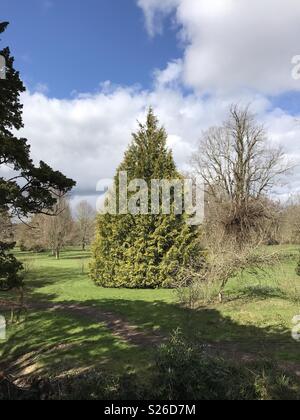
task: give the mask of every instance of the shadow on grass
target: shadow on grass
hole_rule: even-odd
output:
[[[67,256],[69,255],[63,256],[62,255],[58,261],[63,260],[76,260],[81,261],[83,260],[88,261],[90,259],[91,255],[88,255],[82,256],[82,254],[78,254],[80,255]]]
[[[56,375],[67,371],[75,371],[95,367],[105,370],[115,373],[126,372],[132,370],[138,371],[147,369],[148,358],[143,350],[124,342],[120,338],[113,335],[103,324],[94,322],[84,317],[78,318],[61,311],[54,312],[43,310],[30,312],[24,324],[12,327],[7,341],[0,345],[1,353],[1,368],[7,373],[11,373],[20,379],[29,376],[33,373],[36,375],[55,372]]]
[[[143,329],[158,329],[163,332],[170,333],[176,329],[180,328],[186,336],[194,337],[198,340],[209,341],[224,341],[229,340],[244,342],[252,341],[261,344],[268,342],[279,343],[290,343],[294,344],[290,332],[281,327],[269,327],[259,328],[255,326],[239,324],[230,318],[225,316],[219,311],[213,308],[201,308],[197,310],[192,310],[180,307],[179,305],[167,303],[160,301],[148,302],[142,301],[116,300],[106,299],[98,301],[86,301],[84,305],[93,305],[105,310],[109,310],[126,318]]]
[[[291,332],[283,326],[265,326],[260,328],[256,326],[240,324],[216,309],[210,308],[201,308],[197,310],[189,310],[178,305],[159,301],[150,302],[142,300],[108,299],[90,300],[80,303],[73,301],[57,301],[58,296],[40,294],[36,292],[34,296],[39,301],[58,303],[67,309],[54,312],[48,321],[39,326],[39,317],[46,318],[50,315],[46,310],[30,316],[27,322],[31,338],[25,335],[20,339],[20,331],[10,338],[5,348],[4,356],[20,354],[33,348],[38,349],[56,345],[56,350],[44,355],[43,359],[48,365],[51,361],[52,366],[60,363],[61,358],[73,366],[82,366],[88,364],[88,360],[93,364],[93,355],[99,355],[98,362],[110,364],[116,360],[131,360],[134,364],[142,363],[145,356],[145,351],[140,353],[134,345],[120,346],[120,340],[112,335],[115,331],[110,327],[110,331],[104,326],[89,312],[77,314],[68,312],[68,307],[75,306],[93,308],[100,314],[106,312],[114,313],[116,320],[128,321],[130,325],[135,326],[146,333],[155,331],[167,336],[177,329],[181,329],[184,335],[200,344],[211,344],[218,345],[231,344],[239,351],[252,353],[258,357],[267,357],[300,363],[299,352],[299,344],[291,338]],[[61,343],[72,343],[71,347],[59,348]],[[152,349],[148,348],[146,352],[150,354]],[[80,333],[76,332],[77,328],[81,329]],[[58,359],[53,360],[54,353]],[[16,347],[15,343],[22,342]],[[256,292],[249,291],[250,295]],[[36,328],[31,327],[36,324]]]
[[[121,372],[129,368],[143,373],[153,359],[153,345],[145,350],[125,342],[113,335],[114,331],[89,316],[78,316],[68,313],[67,306],[76,305],[95,308],[99,313],[107,311],[137,327],[142,331],[158,331],[167,336],[180,327],[184,335],[200,344],[211,343],[222,346],[226,343],[240,351],[253,353],[257,357],[266,357],[291,361],[300,363],[299,344],[292,340],[290,330],[283,326],[254,326],[249,324],[243,325],[224,315],[216,308],[201,308],[197,310],[189,310],[172,303],[161,301],[133,300],[118,298],[106,298],[92,299],[82,302],[61,300],[59,294],[44,294],[41,288],[65,282],[82,278],[79,262],[87,258],[67,255],[61,259],[78,260],[78,269],[58,266],[39,268],[31,273],[28,282],[28,298],[35,301],[49,303],[57,303],[67,307],[65,311],[34,310],[30,312],[25,324],[10,332],[8,341],[0,346],[1,361],[5,360],[8,366],[14,359],[22,357],[18,362],[18,368],[27,374],[34,364],[39,373],[47,371],[58,372],[97,366],[102,368]],[[273,298],[286,298],[278,288],[248,287],[231,300],[263,300]]]
[[[25,280],[26,295],[33,298],[37,295],[36,291],[40,288],[42,288],[67,281],[71,279],[74,280],[82,278],[84,274],[82,272],[82,266],[81,264],[83,260],[79,260],[76,258],[78,262],[78,267],[74,268],[75,267],[66,268],[65,266],[63,270],[59,267],[49,267],[45,270],[41,269],[36,269],[31,272]],[[43,295],[47,301],[48,297],[47,294],[40,294],[40,297],[44,300]]]
[[[278,287],[264,286],[249,286],[237,291],[235,295],[231,295],[228,300],[231,302],[240,300],[249,301],[258,300],[262,301],[263,300],[267,300],[273,298],[286,299],[290,299],[289,295],[283,290]]]

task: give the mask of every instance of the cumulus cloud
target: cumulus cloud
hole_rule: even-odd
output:
[[[217,121],[220,114],[225,109],[210,113],[210,119],[205,117],[207,105],[198,100],[194,95],[184,96],[179,89],[175,90],[165,88],[160,85],[155,91],[144,91],[133,88],[117,87],[108,90],[106,83],[102,90],[95,94],[77,95],[74,99],[66,100],[51,99],[45,94],[37,92],[33,93],[28,92],[23,95],[25,127],[19,134],[29,139],[34,160],[44,160],[78,181],[77,194],[91,194],[96,191],[96,183],[100,179],[113,177],[116,169],[121,160],[126,149],[131,140],[131,133],[137,129],[137,120],[144,121],[148,106],[152,105],[169,133],[169,144],[172,148],[179,166],[184,167],[191,151],[203,127]]]
[[[173,13],[185,47],[182,58],[167,62],[165,69],[155,70],[153,88],[148,90],[135,87],[114,86],[109,81],[101,83],[99,92],[82,94],[74,92],[72,99],[61,99],[49,98],[46,87],[40,86],[33,92],[28,92],[23,95],[25,129],[19,134],[29,139],[35,161],[44,160],[56,169],[60,170],[77,181],[74,197],[75,204],[85,197],[91,201],[95,199],[97,181],[112,178],[131,139],[131,134],[137,127],[137,120],[143,121],[148,107],[153,106],[157,115],[169,134],[168,145],[172,149],[178,168],[187,170],[191,153],[195,150],[202,131],[219,124],[225,119],[229,106],[233,103],[244,105],[251,103],[252,110],[257,113],[258,119],[266,124],[271,142],[285,146],[287,154],[294,161],[300,161],[298,142],[300,135],[300,112],[298,118],[279,108],[274,109],[269,94],[279,93],[300,88],[300,83],[291,78],[291,57],[300,52],[297,48],[300,37],[300,2],[289,0],[283,3],[278,0],[253,1],[221,0],[137,0],[138,5],[144,10],[149,35],[154,35],[162,30],[163,17]],[[289,185],[278,189],[279,194],[284,195],[300,190],[300,170],[297,166]],[[193,87],[187,94],[186,85]]]
[[[180,59],[176,59],[178,60],[174,60],[168,64],[166,68],[162,70],[157,69],[154,71],[154,75],[155,81],[157,87],[172,87],[174,88],[179,86],[182,80],[182,60]]]
[[[141,116],[144,104],[142,92],[135,94],[134,89],[118,88],[110,93],[100,92],[94,95],[82,95],[70,100],[64,100],[52,99],[41,93],[27,93],[23,95],[25,127],[20,134],[30,140],[34,160],[44,160],[78,181],[78,193],[95,191],[96,181],[101,178],[111,176],[120,159],[127,145],[131,132],[135,127],[136,118]]]
[[[182,171],[187,169],[191,153],[195,150],[202,131],[223,121],[232,102],[243,104],[252,103],[252,108],[267,125],[270,130],[270,137],[273,141],[287,146],[287,154],[295,153],[295,142],[300,134],[300,125],[297,120],[280,110],[273,110],[269,101],[262,95],[216,96],[204,98],[194,93],[187,95],[179,88],[175,89],[156,82],[154,91],[147,91],[125,87],[111,87],[107,82],[98,93],[80,95],[68,100],[50,99],[45,93],[28,92],[23,95],[25,128],[19,134],[28,138],[31,145],[34,161],[42,159],[76,180],[78,184],[74,192],[77,201],[84,196],[93,196],[96,192],[96,185],[99,180],[113,177],[116,170],[131,139],[131,134],[137,127],[137,120],[143,121],[148,107],[152,105],[169,134],[168,145],[172,150],[177,164]]]
[[[156,22],[160,22],[164,16],[173,13],[181,33],[181,37],[185,43],[185,49],[182,65],[183,80],[186,84],[203,93],[228,92],[250,89],[267,94],[277,94],[290,90],[300,90],[300,82],[292,78],[292,58],[300,52],[300,2],[296,0],[263,0],[242,1],[236,0],[171,0],[167,1],[151,0],[138,0],[138,4],[144,11],[148,30],[151,35],[160,30],[160,26]]]

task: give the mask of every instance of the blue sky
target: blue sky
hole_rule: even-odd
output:
[[[162,36],[150,38],[145,30],[143,13],[134,0],[18,0],[1,0],[1,19],[10,21],[10,26],[2,40],[9,44],[16,58],[16,63],[28,88],[34,88],[39,84],[46,84],[49,89],[49,95],[60,98],[69,97],[72,91],[85,92],[94,92],[101,82],[108,80],[115,84],[126,85],[139,84],[145,88],[149,88],[153,80],[153,68],[163,68],[168,61],[180,55],[175,31],[171,25],[167,25]]]
[[[300,63],[300,0],[161,0],[1,0],[1,20],[10,21],[10,28],[2,35],[1,46],[9,45],[28,90],[22,97],[25,127],[20,134],[29,140],[34,161],[43,160],[77,181],[76,198],[95,196],[97,181],[112,178],[131,139],[131,134],[137,127],[137,120],[143,121],[148,107],[152,106],[168,133],[168,141],[179,169],[188,170],[191,154],[196,150],[203,131],[224,121],[231,103],[250,104],[259,121],[265,125],[270,144],[283,147],[288,158],[298,164],[300,160],[300,64],[294,77],[292,60],[297,55]],[[285,196],[300,191],[300,164],[286,186],[278,185],[278,193]]]

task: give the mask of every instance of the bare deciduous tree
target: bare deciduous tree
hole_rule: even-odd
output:
[[[282,243],[296,244],[300,244],[300,196],[297,194],[289,198],[289,200],[284,204],[281,214],[280,227],[280,238]]]
[[[86,246],[90,244],[94,231],[94,224],[96,215],[94,210],[92,206],[86,201],[81,201],[76,208],[76,216],[77,226],[79,237],[80,242],[83,252],[86,248]]]
[[[218,297],[219,303],[223,303],[224,293],[226,286],[230,280],[241,278],[244,273],[252,274],[257,277],[267,274],[272,267],[278,267],[280,260],[279,254],[275,253],[264,252],[260,247],[246,246],[241,250],[235,242],[227,238],[221,239],[207,252],[207,259],[206,263],[201,271],[190,268],[182,271],[180,281],[178,282],[177,291],[181,302],[191,308],[195,308],[204,303],[206,304],[215,301]]]
[[[54,207],[52,216],[43,215],[42,229],[44,237],[53,253],[57,259],[59,259],[61,250],[68,242],[73,233],[73,221],[70,206],[68,200],[62,196]]]
[[[238,106],[232,106],[228,120],[220,127],[214,127],[205,132],[201,139],[198,152],[193,156],[193,164],[197,173],[201,175],[205,183],[208,200],[217,206],[218,213],[218,219],[222,223],[226,233],[234,236],[240,245],[248,240],[250,232],[257,227],[257,223],[268,216],[265,196],[273,187],[279,176],[285,174],[288,168],[282,149],[269,146],[265,128],[256,122],[255,117],[248,108],[242,108]]]

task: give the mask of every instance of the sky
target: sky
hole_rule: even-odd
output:
[[[152,68],[161,67],[179,53],[176,41],[176,33],[169,28],[161,38],[149,38],[143,28],[144,19],[142,10],[138,8],[134,0],[56,0],[1,0],[1,19],[9,21],[11,25],[3,40],[10,44],[16,58],[16,63],[21,72],[23,79],[31,90],[40,85],[47,85],[49,95],[60,99],[69,98],[76,92],[95,92],[102,81],[111,80],[114,84],[129,85],[139,84],[145,87],[150,87],[152,82]]]
[[[180,169],[188,169],[190,155],[195,151],[203,130],[223,122],[232,103],[250,104],[259,121],[265,124],[270,143],[283,146],[287,156],[297,165],[288,183],[280,184],[274,194],[284,198],[300,191],[300,108],[300,79],[295,57],[300,55],[300,2],[296,0],[187,0],[56,0],[1,0],[0,21],[10,21],[10,25],[0,42],[0,48],[9,44],[28,91],[22,95],[25,128],[19,134],[28,138],[34,159],[45,161],[77,181],[77,186],[73,193],[74,204],[82,199],[95,200],[97,181],[112,177],[131,139],[131,132],[137,128],[137,120],[143,121],[148,107],[152,106],[169,135],[168,144],[173,150],[176,163]]]

